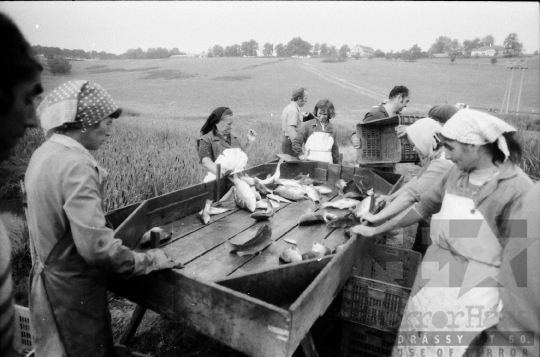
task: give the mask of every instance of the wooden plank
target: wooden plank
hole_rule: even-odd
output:
[[[115,229],[119,227],[124,221],[141,203],[142,202],[138,202],[133,204],[119,208],[115,210],[109,211],[106,215],[107,220],[110,222]]]
[[[328,179],[326,180],[334,182],[341,178],[341,172],[342,166],[334,164],[328,164]]]
[[[209,194],[205,192],[188,199],[177,202],[166,206],[160,207],[148,213],[148,220],[151,227],[161,226],[179,219],[199,211],[204,208],[206,200],[210,198]]]
[[[262,301],[220,285],[212,283],[208,283],[179,274],[176,284],[175,309],[174,317],[176,321],[181,321],[188,324],[198,331],[220,341],[237,350],[251,356],[266,357],[291,357],[286,348],[292,332],[290,328],[291,317],[289,312]]]
[[[289,349],[295,349],[300,343],[318,317],[323,314],[344,284],[350,273],[356,260],[357,255],[365,241],[365,238],[354,235],[348,242],[345,250],[333,256],[333,258],[330,262],[321,272],[293,305],[289,309],[293,317],[292,326],[292,330],[296,333],[291,336]]]
[[[229,253],[229,248],[225,245],[220,245],[211,251],[199,257],[186,266],[184,270],[186,274],[190,274],[204,280],[214,281],[222,279],[236,270],[256,256],[246,256],[240,257],[235,254]],[[258,228],[264,224],[268,224],[272,231],[272,241],[277,240],[294,227],[296,226],[298,217],[305,212],[312,203],[306,201],[302,201],[284,206],[282,202],[275,215],[267,221],[260,222],[247,229],[231,239],[231,242],[239,243],[245,241],[254,236]],[[264,266],[259,267],[264,269]]]
[[[384,179],[378,175],[372,172],[371,170],[362,168],[357,168],[354,179],[358,186],[358,181],[360,181],[362,186],[367,190],[372,188],[376,194],[387,194],[392,189],[392,185]]]
[[[355,167],[349,166],[342,166],[341,169],[341,179],[345,180],[347,182],[354,178],[353,177],[355,172]]]
[[[327,181],[328,177],[328,170],[319,168],[316,168],[315,171],[314,179],[316,180],[323,181]]]
[[[122,244],[132,249],[136,247],[140,241],[143,235],[149,228],[147,217],[148,201],[143,201],[114,232],[114,236],[122,240]]]

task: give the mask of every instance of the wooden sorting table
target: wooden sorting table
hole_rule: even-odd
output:
[[[297,226],[298,218],[309,210],[317,210],[316,204],[309,199],[291,203],[280,203],[273,217],[266,221],[258,222],[251,218],[248,211],[236,209],[212,217],[210,225],[204,225],[198,216],[207,198],[213,198],[217,185],[213,182],[194,186],[151,199],[109,215],[110,220],[117,224],[116,236],[122,238],[125,245],[137,249],[139,240],[148,229],[158,226],[172,232],[172,238],[161,246],[166,253],[185,264],[185,268],[159,272],[127,280],[113,278],[108,286],[111,291],[175,321],[182,321],[200,332],[251,356],[290,357],[302,342],[305,351],[309,350],[310,341],[304,339],[316,319],[322,315],[343,286],[361,252],[369,240],[354,235],[348,240],[342,228],[329,228],[324,223],[310,226]],[[340,178],[347,181],[358,175],[362,177],[366,186],[385,193],[401,182],[401,175],[382,173],[376,174],[369,170],[317,162],[282,163],[281,178],[292,178],[302,172],[334,189],[330,195],[323,195],[323,201],[339,199],[334,183]],[[278,257],[290,244],[283,242],[285,238],[296,240],[301,253],[308,252],[315,241],[331,248],[346,243],[346,249],[337,254],[286,265],[280,263]],[[242,243],[252,238],[259,227],[267,223],[272,229],[272,242],[259,254],[252,256],[239,256],[230,252],[225,242]],[[276,163],[269,163],[246,170],[246,174],[263,178],[275,172]],[[227,179],[222,179],[219,186],[221,196],[232,186]],[[329,212],[343,214],[347,212],[329,208]],[[120,224],[127,213],[128,217]]]

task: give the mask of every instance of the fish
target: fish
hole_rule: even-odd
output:
[[[256,202],[256,209],[267,209],[268,207],[268,202],[270,202],[271,206],[275,209],[280,207],[279,203],[275,201],[271,200],[261,200]]]
[[[257,253],[266,247],[271,242],[272,229],[266,224],[259,228],[254,237],[248,241],[242,244],[237,244],[227,241],[226,243],[230,249],[230,253],[236,252],[237,255],[241,256],[248,255],[252,255]]]
[[[251,188],[255,196],[256,200],[257,201],[263,200],[262,199],[262,198],[260,194],[253,185],[252,187],[251,185]]]
[[[342,194],[344,188],[346,187],[347,183],[342,179],[338,179],[335,184],[335,185]]]
[[[299,217],[298,224],[300,226],[304,226],[318,223],[323,221],[323,214],[319,212],[309,212]]]
[[[319,191],[319,193],[324,194],[322,195],[328,194],[332,192],[332,189],[325,186],[314,186],[317,191]]]
[[[297,187],[291,186],[278,186],[274,191],[274,193],[278,195],[287,199],[296,201],[299,200],[306,199],[302,190],[298,189]]]
[[[268,185],[273,182],[280,179],[280,167],[282,163],[285,160],[281,159],[280,159],[276,167],[276,171],[275,171],[274,175],[271,176],[264,180],[261,180],[262,183],[266,185]]]
[[[312,244],[312,248],[311,251],[316,252],[318,252],[324,255],[328,255],[331,254],[331,249],[327,247],[322,244],[315,242]]]
[[[333,228],[344,228],[360,224],[359,220],[355,219],[354,219],[348,215],[331,217],[331,215],[326,213],[323,217],[323,218],[327,226]]]
[[[281,261],[285,263],[290,263],[299,262],[303,260],[301,255],[297,247],[291,247],[286,249],[280,254],[279,259]]]
[[[345,198],[354,198],[352,199],[364,198],[366,195],[362,193],[357,186],[354,180],[349,180],[345,185],[345,187],[341,190],[339,194]]]
[[[319,203],[320,203],[322,198],[320,192],[316,190],[312,184],[308,186],[307,185],[306,189],[308,197],[312,200],[318,204]]]
[[[244,181],[238,178],[237,173],[233,177],[234,186],[236,191],[233,191],[235,197],[235,201],[239,207],[244,208],[251,212],[255,211],[256,198],[254,193],[248,184]]]
[[[153,228],[144,233],[144,234],[140,242],[140,246],[145,245],[150,243],[151,239],[151,232],[158,232],[160,237],[160,243],[172,237],[172,232],[167,231],[159,227],[153,227]]]
[[[344,230],[344,234],[347,239],[348,239],[352,236],[351,235],[350,227],[345,227]]]
[[[215,215],[223,213],[232,209],[233,208],[225,207],[210,207],[209,213],[211,214],[209,215]]]
[[[352,209],[353,214],[356,218],[360,218],[363,214],[368,213],[371,205],[371,200],[374,199],[372,194],[364,199],[358,204],[356,208]]]
[[[321,258],[325,255],[322,253],[313,251],[309,251],[301,255],[302,259],[302,260],[306,260],[316,258]]]
[[[315,183],[315,182],[316,181],[309,177],[309,174],[306,175],[300,174],[293,179],[296,180],[297,180],[299,184],[307,186],[311,185]]]
[[[202,211],[199,212],[199,215],[204,224],[207,225],[210,223],[210,210],[212,202],[212,200],[208,200],[207,198],[205,205],[205,206]]]
[[[273,190],[269,189],[261,180],[255,177],[254,180],[254,185],[257,190],[261,193],[264,194],[273,193]]]
[[[327,208],[331,207],[340,209],[344,209],[356,207],[356,205],[361,202],[360,201],[352,199],[347,198],[343,198],[336,201],[325,202],[321,204],[321,208]]]
[[[250,186],[255,186],[255,178],[249,177],[248,175],[244,174],[239,177],[244,181]]]
[[[253,218],[257,220],[264,220],[268,219],[274,215],[274,209],[268,198],[267,199],[267,209],[264,211],[255,211],[255,212],[251,214],[251,218]]]
[[[286,242],[293,245],[297,245],[297,241],[293,240],[294,239],[290,239],[284,238],[286,239],[282,239]]]
[[[299,183],[299,181],[290,179],[279,179],[274,181],[279,185],[286,186],[291,186],[296,187],[300,189],[305,190],[305,186]]]
[[[212,204],[213,207],[231,208],[231,209],[236,207],[235,195],[234,190],[235,192],[235,187],[233,186],[219,201]]]
[[[279,202],[291,203],[292,201],[286,199],[280,196],[273,194],[268,194],[266,197],[271,199],[272,200]]]

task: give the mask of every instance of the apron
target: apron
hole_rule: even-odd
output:
[[[329,133],[321,132],[313,132],[306,141],[305,146],[306,155],[308,160],[319,161],[331,163],[333,162],[332,158],[332,154],[331,150],[334,143],[334,139]]]
[[[88,265],[78,253],[68,226],[65,234],[57,242],[43,263],[39,257],[31,240],[31,248],[33,252],[34,262],[31,273],[30,292],[30,302],[33,315],[40,318],[33,318],[32,335],[37,337],[38,341],[34,341],[36,349],[36,356],[43,357],[65,356],[70,357],[103,357],[116,356],[111,325],[111,320],[108,305],[106,284],[107,280],[107,271]],[[102,193],[107,174],[102,168],[96,166]],[[44,297],[48,304],[43,304]]]
[[[462,356],[477,333],[497,323],[500,310],[498,288],[492,279],[497,279],[501,262],[502,247],[480,211],[476,209],[472,199],[451,194],[446,191],[440,212],[432,216],[431,225],[431,238],[433,243],[428,249],[419,269],[403,316],[397,341],[392,356]],[[435,340],[435,334],[439,334],[439,341]],[[445,345],[446,338],[451,338],[449,343]],[[424,345],[421,341],[428,341]]]
[[[241,171],[246,167],[248,159],[247,155],[239,148],[228,148],[223,150],[216,160],[214,164],[221,164],[221,174],[227,170],[233,170],[232,174]],[[216,175],[210,172],[208,172],[203,181],[205,183],[216,179]]]

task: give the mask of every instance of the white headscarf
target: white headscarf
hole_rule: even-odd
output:
[[[507,144],[503,134],[517,131],[514,127],[502,120],[486,113],[470,109],[461,109],[447,121],[440,133],[448,139],[455,140],[461,143],[475,145],[485,145],[496,141],[499,148],[505,156],[505,161],[510,155]]]
[[[441,124],[435,120],[430,118],[424,118],[416,121],[411,125],[406,128],[406,132],[412,143],[420,152],[425,158],[431,157],[434,153],[437,147],[438,139],[436,134],[442,129]]]

